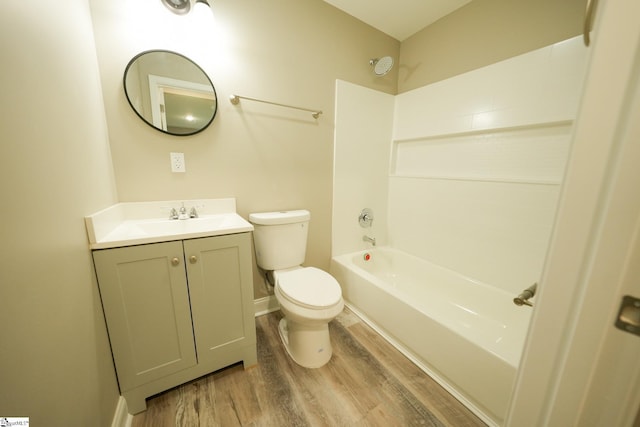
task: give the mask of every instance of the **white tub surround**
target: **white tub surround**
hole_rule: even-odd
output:
[[[394,247],[512,293],[517,293],[539,279],[548,245],[570,145],[573,121],[576,116],[586,67],[587,51],[579,37],[568,40],[396,96],[394,126],[389,173],[388,219],[389,244]]]
[[[387,200],[389,180],[388,169],[390,152],[389,145],[392,138],[393,124],[394,96],[339,80],[336,83],[336,128],[335,135],[332,246],[332,255],[357,251],[369,247],[361,240],[364,233],[376,238],[377,244],[384,245],[387,240]],[[374,219],[371,227],[365,229],[358,226],[358,216],[364,207],[373,210]]]
[[[338,255],[368,248],[362,241],[363,233],[375,237],[379,245],[388,245],[514,293],[538,280],[549,240],[586,67],[587,51],[580,38],[574,38],[398,95],[394,97],[342,81],[336,81],[336,115],[332,254]],[[376,218],[371,229],[361,229],[355,218],[364,207],[372,208]]]
[[[342,255],[332,259],[331,272],[341,285],[347,305],[380,332],[424,370],[486,422],[492,425],[499,425],[505,413],[521,355],[532,309],[513,305],[512,295],[500,289],[475,281],[449,270],[391,248],[381,247],[372,250]]]
[[[235,198],[226,198],[222,199],[204,199],[119,203],[84,218],[91,249],[102,249],[115,247],[212,236],[245,232],[253,230],[253,226],[237,214]],[[183,205],[188,213],[193,207],[197,213],[197,218],[179,219],[169,219],[172,208],[179,212]]]

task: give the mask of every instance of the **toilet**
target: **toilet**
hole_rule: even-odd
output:
[[[307,368],[318,368],[326,364],[331,358],[332,350],[329,334],[328,323],[342,312],[344,305],[340,285],[331,275],[315,267],[302,267],[305,257],[310,212],[306,210],[293,210],[291,211],[255,213],[249,214],[249,220],[254,226],[254,241],[256,258],[258,266],[267,272],[268,279],[275,285],[274,293],[284,315],[279,324],[279,334],[290,357],[298,364]]]

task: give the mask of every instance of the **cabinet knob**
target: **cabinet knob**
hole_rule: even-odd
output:
[[[171,260],[171,264],[174,266],[178,266],[180,263],[180,261],[178,257],[175,257]]]
[[[189,257],[189,262],[193,264],[197,262],[198,260],[197,256],[193,255]]]

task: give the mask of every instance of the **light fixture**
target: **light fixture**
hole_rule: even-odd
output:
[[[161,0],[164,5],[175,14],[183,15],[189,12],[191,8],[190,0]]]
[[[208,0],[195,0],[193,7],[193,12],[196,16],[209,17],[212,15],[212,10]]]
[[[196,0],[195,3],[194,8],[199,8],[197,7],[204,6],[205,6],[209,8],[210,9],[211,7],[208,1],[206,0]],[[194,9],[196,10],[198,9]]]
[[[195,10],[204,9],[205,5],[210,14],[211,8],[208,0],[161,0],[164,5],[175,14],[182,15],[189,13],[192,9]]]

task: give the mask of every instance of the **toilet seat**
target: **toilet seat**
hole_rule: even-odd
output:
[[[281,295],[294,304],[307,308],[314,309],[324,309],[340,303],[342,297],[340,286],[333,276],[321,270],[314,267],[306,267],[285,272],[278,275],[277,284],[276,284],[280,291]]]

